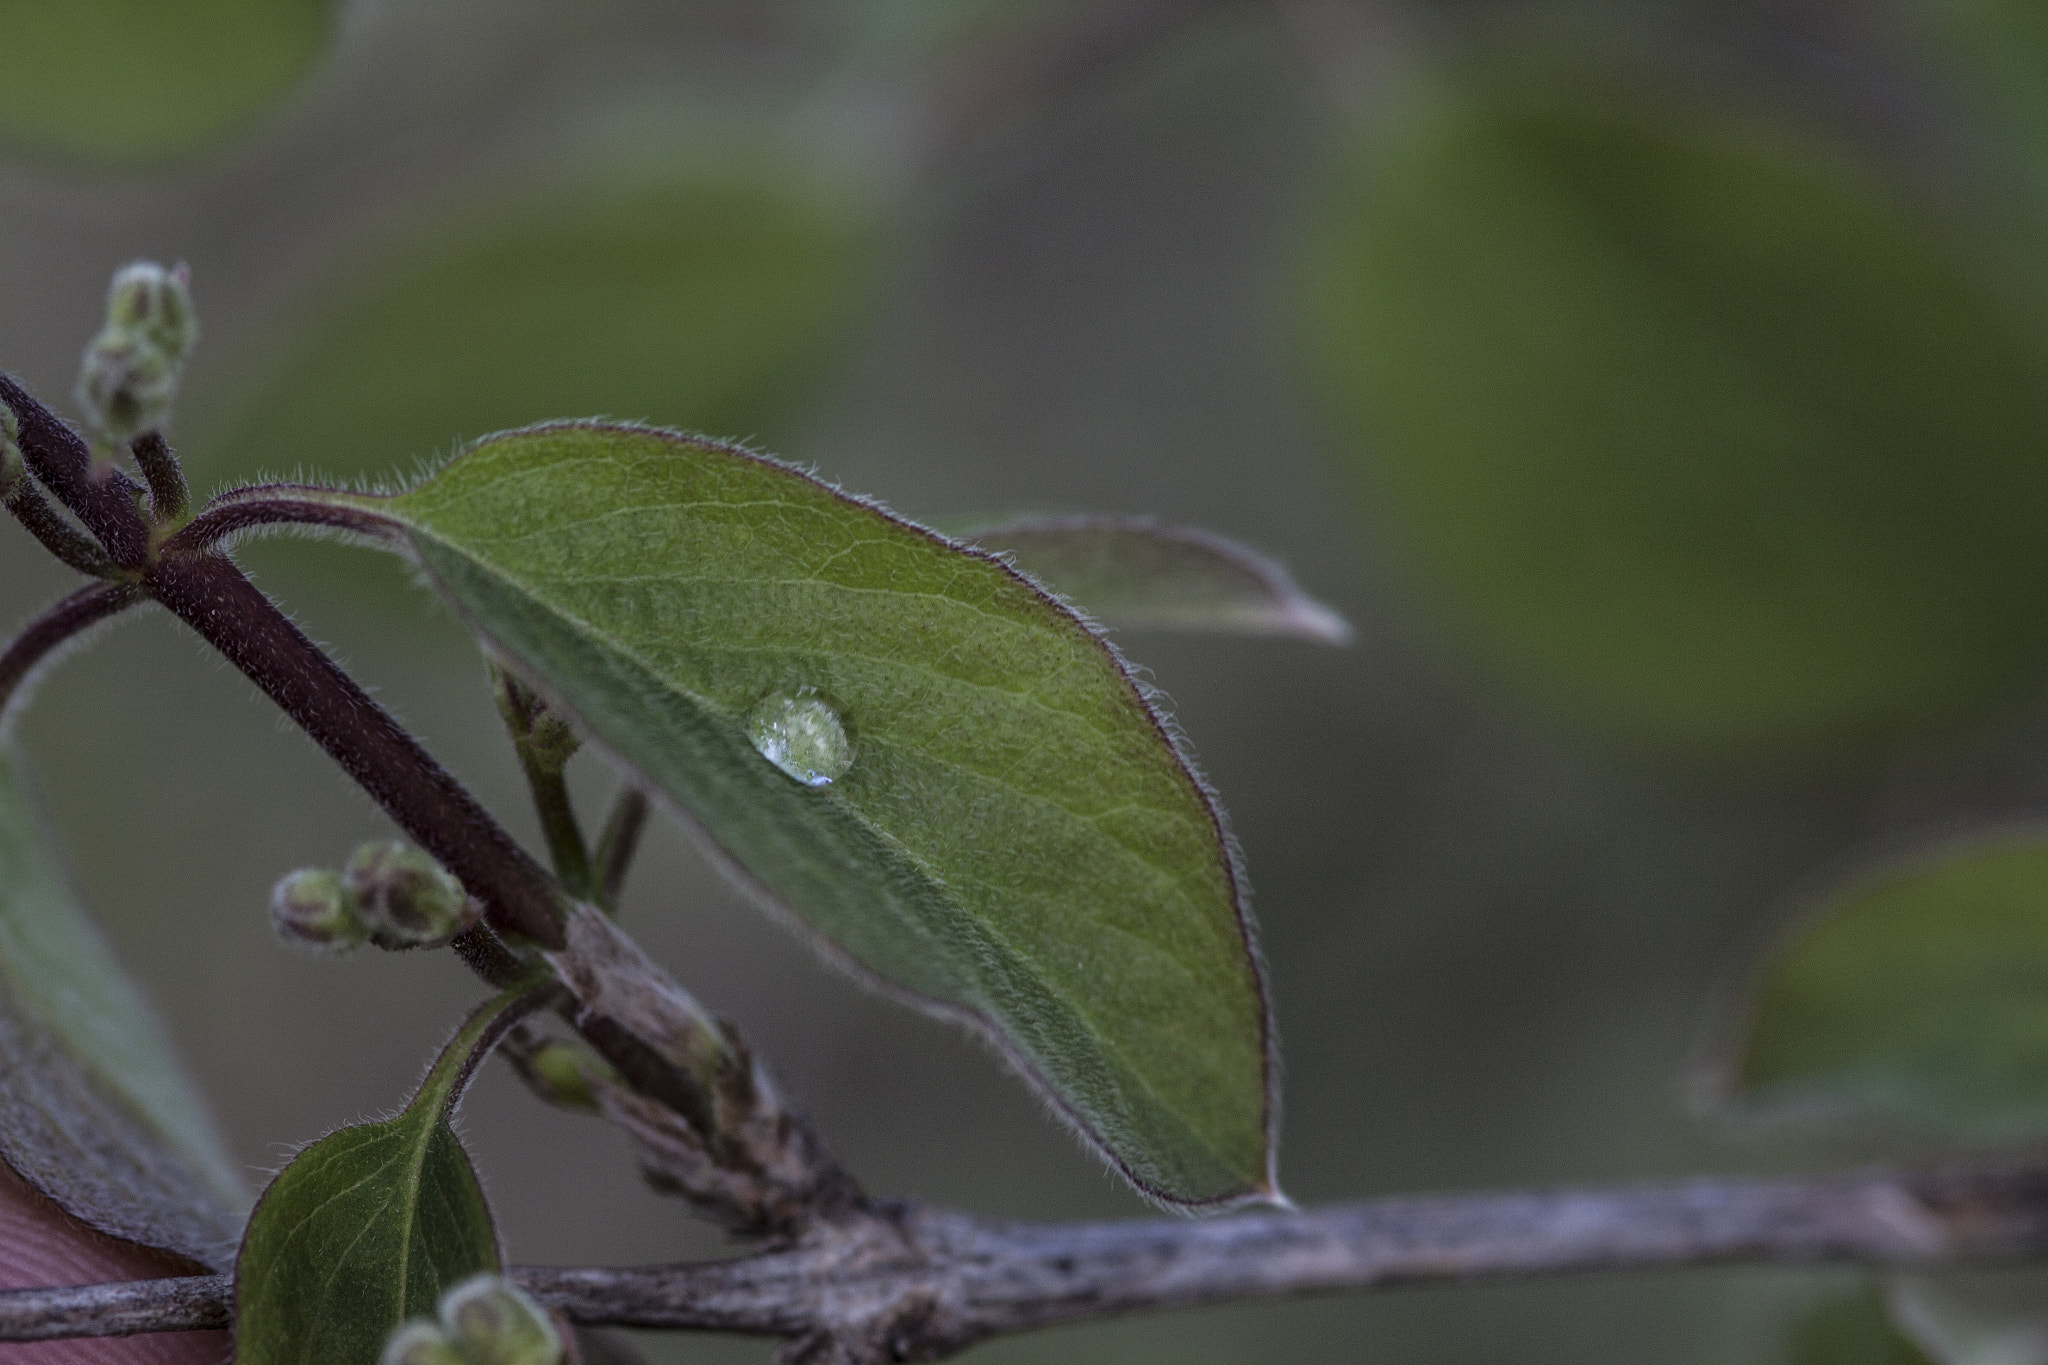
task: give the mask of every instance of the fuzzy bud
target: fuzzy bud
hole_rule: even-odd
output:
[[[399,949],[438,946],[474,923],[474,915],[461,884],[427,854],[398,840],[361,845],[351,856],[341,875],[342,888],[352,897],[373,943],[382,948]]]
[[[273,928],[286,942],[323,951],[341,953],[362,945],[369,933],[338,873],[323,869],[303,869],[287,875],[276,884],[271,895],[270,912]]]
[[[198,329],[185,266],[168,269],[151,262],[135,262],[117,272],[109,288],[105,326],[88,346],[82,360],[76,395],[94,430],[105,439],[122,445],[164,424],[176,395],[184,362],[197,340]]]
[[[515,677],[494,662],[490,669],[500,712],[526,761],[545,770],[559,772],[582,745],[582,738],[569,723]]]
[[[443,1298],[439,1310],[443,1329],[469,1365],[560,1365],[564,1343],[544,1309],[511,1282],[497,1275],[477,1275],[450,1290]]]
[[[593,1076],[617,1079],[611,1067],[592,1050],[578,1042],[555,1039],[546,1042],[523,1060],[520,1069],[537,1092],[550,1103],[562,1108],[582,1112],[599,1112],[600,1107],[591,1083]]]
[[[381,1357],[380,1365],[470,1365],[467,1357],[456,1348],[438,1326],[429,1321],[413,1321],[398,1328],[388,1340]]]

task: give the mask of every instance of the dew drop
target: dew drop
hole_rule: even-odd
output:
[[[759,753],[784,773],[807,786],[822,787],[842,776],[852,764],[852,748],[837,712],[809,687],[768,695],[749,712],[746,721],[749,737]]]

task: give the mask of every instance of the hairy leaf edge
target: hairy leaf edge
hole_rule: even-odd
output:
[[[438,1088],[439,1096],[433,1099],[438,1111],[428,1129],[428,1143],[438,1127],[447,1127],[465,1161],[474,1166],[454,1129],[454,1117],[477,1071],[513,1025],[553,999],[558,987],[552,982],[516,985],[488,999],[463,1019],[434,1053],[406,1103],[388,1116],[342,1125],[298,1146],[259,1196],[246,1223],[234,1267],[233,1308],[236,1322],[242,1317],[244,1281],[241,1255],[266,1203],[294,1162],[326,1140],[358,1128],[396,1124]],[[494,1214],[486,1201],[485,1212],[491,1223],[491,1239],[501,1262],[503,1254]]]
[[[1150,1202],[1169,1211],[1194,1212],[1265,1203],[1290,1206],[1277,1181],[1280,1059],[1264,956],[1259,947],[1242,852],[1215,791],[1200,772],[1184,732],[1158,704],[1159,691],[1143,681],[1100,625],[1062,596],[996,554],[948,536],[893,511],[876,499],[850,492],[806,468],[726,440],[646,424],[593,418],[554,421],[487,434],[460,446],[444,460],[423,467],[413,480],[356,491],[319,489],[321,503],[367,514],[375,524],[315,526],[312,533],[340,531],[345,540],[399,553],[489,650],[525,673],[519,662],[445,593],[410,544],[411,526],[378,505],[417,487],[471,451],[499,439],[569,430],[606,431],[654,436],[683,445],[706,447],[807,481],[840,500],[947,549],[992,564],[1081,631],[1102,654],[1163,741],[1215,832],[1260,1019],[1266,1177],[1244,1193],[1201,1200],[1182,1200],[1138,1177],[1082,1120],[981,1011],[927,996],[884,978],[824,936],[740,866],[691,815],[658,791],[652,792],[737,886],[825,961],[872,990],[927,1015],[957,1024],[989,1045],[1066,1128]],[[576,714],[543,680],[527,676],[524,681],[568,714]],[[592,736],[597,747],[630,772],[635,766]],[[235,534],[260,528],[242,523]]]

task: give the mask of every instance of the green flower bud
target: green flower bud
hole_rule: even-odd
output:
[[[373,943],[387,950],[437,946],[474,923],[475,917],[461,884],[424,852],[397,840],[362,845],[352,854],[341,875],[342,888],[352,897]]]
[[[464,1355],[451,1343],[439,1327],[430,1321],[418,1320],[401,1325],[388,1340],[381,1358],[381,1365],[471,1365]]]
[[[592,1050],[580,1043],[557,1039],[545,1043],[528,1058],[522,1068],[538,1091],[550,1102],[563,1108],[585,1112],[599,1112],[600,1106],[591,1085],[592,1075],[616,1078],[610,1066]]]
[[[490,668],[500,711],[525,759],[542,768],[559,772],[583,743],[581,735],[543,700],[493,661]]]
[[[82,361],[76,396],[96,433],[107,440],[122,444],[164,425],[177,392],[183,365],[199,334],[184,265],[170,270],[151,262],[136,262],[117,272],[109,289],[106,325],[88,347]]]
[[[169,270],[153,262],[137,261],[116,272],[110,284],[107,307],[107,330],[133,334],[179,364],[191,353],[198,339],[198,327],[189,286],[189,269],[182,263]]]
[[[501,1276],[484,1274],[461,1283],[444,1295],[439,1309],[443,1329],[471,1365],[559,1365],[563,1356],[563,1342],[546,1312],[526,1294]]]
[[[337,872],[323,869],[303,869],[287,875],[276,884],[271,895],[270,912],[273,928],[287,942],[328,952],[344,952],[362,945],[369,932],[359,915],[353,898],[347,893]]]

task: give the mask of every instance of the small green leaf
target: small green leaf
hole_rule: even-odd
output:
[[[229,1262],[248,1196],[207,1111],[147,1005],[75,900],[40,827],[13,748],[0,741],[0,1155],[15,1172],[79,1220],[109,1235],[170,1252],[219,1269]]]
[[[1866,1282],[1845,1293],[1833,1295],[1806,1311],[1792,1326],[1781,1359],[1784,1365],[1931,1365],[1926,1355],[1893,1324],[1884,1298],[1875,1285]]]
[[[1954,845],[1865,874],[1826,899],[1767,955],[1759,977],[1741,1001],[1734,1034],[1710,1078],[1719,1095],[1745,1110],[1868,1116],[1963,1139],[1999,1140],[2048,1134],[2048,837],[2018,833]]]
[[[473,1071],[508,1027],[547,999],[547,990],[519,987],[501,994],[475,1012],[443,1050],[410,1103],[397,1118],[340,1129],[303,1149],[267,1188],[251,1216],[236,1265],[236,1363],[244,1365],[375,1365],[392,1330],[409,1318],[433,1315],[445,1290],[472,1275],[501,1268],[490,1208],[450,1120]]]
[[[1809,127],[1639,90],[1566,61],[1480,71],[1380,123],[1333,175],[1301,280],[1303,360],[1346,471],[1395,544],[1493,662],[1570,708],[1644,737],[1694,744],[1850,739],[1954,715],[2027,683],[2048,635],[2048,466],[2038,447],[2048,420],[2048,349],[2019,289],[1950,214],[1920,208],[1875,165]]]
[[[709,177],[647,187],[579,186],[573,194],[509,203],[429,228],[338,277],[317,301],[299,336],[278,339],[278,367],[229,411],[193,412],[186,445],[213,474],[252,474],[289,459],[346,474],[387,470],[488,432],[571,413],[604,413],[749,439],[774,432],[807,398],[847,335],[871,273],[874,233],[865,213],[795,174],[784,180]]]
[[[1207,1204],[1270,1193],[1268,1024],[1235,855],[1217,809],[1142,689],[1103,640],[1012,571],[779,463],[733,448],[640,428],[568,423],[487,438],[405,495],[356,501],[405,527],[417,561],[490,647],[687,814],[755,885],[822,934],[842,962],[990,1035],[1141,1190],[1168,1203]],[[766,698],[822,702],[844,730],[846,764],[794,778],[752,742],[747,719]]]
[[[325,0],[0,0],[0,140],[32,152],[112,162],[152,159],[202,148],[273,102],[307,71],[331,34],[334,5]]]
[[[1334,644],[1348,643],[1352,629],[1337,613],[1306,595],[1282,566],[1242,544],[1203,530],[1165,526],[1146,518],[1105,516],[1021,517],[973,523],[955,533],[958,539],[1010,557],[1015,566],[1073,601],[1090,614],[1110,625],[1296,636]]]

